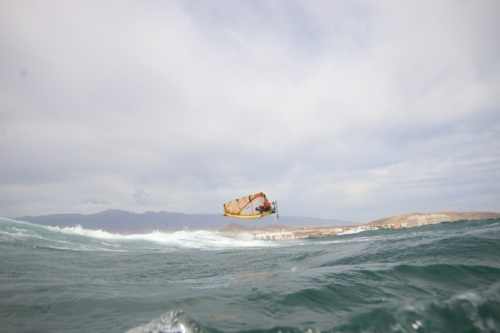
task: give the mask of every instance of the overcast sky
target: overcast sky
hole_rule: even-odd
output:
[[[0,216],[18,216],[57,213],[92,213],[111,208],[138,212],[162,210],[187,213],[221,213],[223,202],[261,190],[279,203],[281,214],[341,219],[362,222],[404,213],[452,211],[500,211],[500,1],[290,1],[37,1],[5,0],[0,2]]]

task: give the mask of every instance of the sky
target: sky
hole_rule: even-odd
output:
[[[325,1],[311,0],[131,1],[45,1],[1,0],[0,5],[0,216],[10,217],[59,213],[93,213],[112,208],[135,212],[156,211],[221,214],[223,202],[262,190],[271,200],[278,200],[281,215],[325,218],[364,222],[405,213],[457,211],[500,211],[500,2],[493,0],[463,1]]]

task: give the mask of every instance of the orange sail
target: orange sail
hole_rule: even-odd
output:
[[[226,202],[224,205],[224,215],[228,217],[244,219],[255,219],[267,216],[276,213],[276,202],[270,202],[264,193],[261,192],[256,194],[246,196]]]

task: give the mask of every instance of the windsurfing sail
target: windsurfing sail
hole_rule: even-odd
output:
[[[276,202],[270,202],[264,193],[260,192],[260,193],[250,195],[229,201],[224,204],[224,215],[228,217],[244,219],[255,219],[260,218],[276,213]]]

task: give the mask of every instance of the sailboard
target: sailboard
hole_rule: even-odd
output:
[[[260,193],[253,194],[232,200],[227,202],[223,204],[224,212],[224,216],[233,218],[246,219],[256,219],[271,215],[277,213],[277,203],[269,201],[264,193],[260,192]]]

